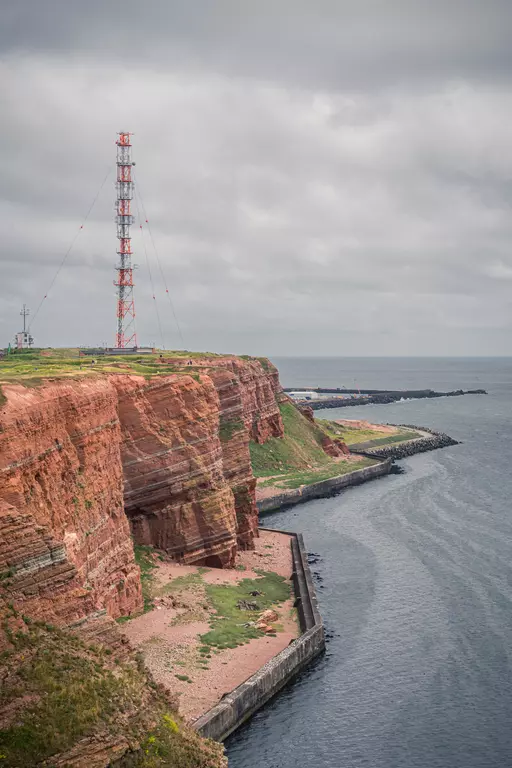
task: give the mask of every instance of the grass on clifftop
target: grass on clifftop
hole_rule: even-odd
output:
[[[139,355],[86,356],[80,357],[78,348],[47,349],[13,350],[0,359],[0,383],[22,384],[26,386],[38,386],[50,378],[69,378],[74,380],[103,373],[110,374],[139,374],[149,380],[158,375],[185,374],[199,380],[200,373],[217,364],[215,359],[236,356],[205,352],[158,350],[153,354]],[[259,360],[264,367],[269,367],[270,363],[264,359],[247,357],[247,359]],[[170,362],[160,362],[160,355]]]

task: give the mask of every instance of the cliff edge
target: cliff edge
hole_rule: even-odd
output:
[[[280,390],[277,371],[268,361],[206,355],[189,361],[164,357],[149,361],[106,360],[90,362],[57,360],[48,355],[34,363],[27,357],[0,365],[0,650],[4,660],[0,665],[0,681],[33,675],[25,670],[27,659],[40,657],[37,648],[50,647],[48,626],[80,637],[80,641],[134,664],[113,619],[143,611],[140,570],[134,559],[133,542],[154,546],[181,562],[218,567],[232,566],[237,549],[253,549],[258,526],[249,444],[283,436],[283,425],[277,400]],[[0,752],[5,765],[19,765],[17,746],[22,712],[36,711],[47,693],[26,691],[14,681],[11,695],[0,699]],[[124,752],[116,740],[112,751],[95,757],[93,747],[80,749],[67,763],[54,756],[50,765],[107,766],[112,756]],[[80,649],[70,654],[63,652],[71,669],[78,658],[102,669],[97,685],[116,672],[105,658],[84,660]],[[217,752],[210,762],[161,762],[154,765],[220,765]],[[141,735],[129,737],[117,723],[129,750],[137,750]],[[72,746],[72,736],[51,741],[62,754]],[[96,738],[98,722],[79,729],[81,738]],[[153,724],[156,728],[163,706],[148,708],[159,713]],[[30,757],[25,765],[43,764]]]

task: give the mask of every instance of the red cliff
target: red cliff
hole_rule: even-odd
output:
[[[119,412],[123,435],[122,454],[125,482],[125,510],[130,520],[135,539],[139,543],[152,545],[185,562],[203,563],[211,566],[233,565],[236,549],[236,518],[233,494],[223,472],[223,457],[219,434],[220,411],[218,394],[210,378],[202,375],[198,381],[187,375],[160,376],[147,381],[142,376],[121,376],[112,378],[119,395]]]
[[[66,623],[105,608],[113,618],[139,608],[142,604],[139,568],[135,563],[128,522],[123,509],[123,482],[120,455],[120,429],[118,420],[116,391],[106,377],[79,381],[59,381],[47,383],[36,389],[13,385],[2,387],[8,403],[0,410],[0,571],[5,574],[17,599],[34,603],[38,612]]]
[[[250,462],[249,439],[261,442],[284,433],[276,396],[281,392],[276,369],[267,362],[229,357],[202,360],[201,373],[146,377],[127,374],[99,374],[94,377],[46,380],[38,386],[2,385],[6,401],[0,411],[0,571],[18,601],[32,605],[35,613],[65,625],[104,612],[115,618],[142,608],[139,568],[135,563],[130,532],[138,543],[152,545],[185,562],[221,566],[232,566],[237,547],[252,548],[258,525],[254,481]]]

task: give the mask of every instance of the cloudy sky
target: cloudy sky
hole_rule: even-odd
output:
[[[89,0],[2,0],[0,12],[0,223],[1,229],[0,344],[6,344],[20,325],[19,308],[25,301],[33,313],[52,284],[31,329],[39,346],[113,343],[115,328],[114,144],[117,130],[132,130],[138,191],[152,228],[153,240],[134,226],[138,343],[162,343],[146,260],[152,272],[165,345],[171,349],[183,346],[156,261],[154,243],[174,304],[185,348],[273,355],[511,355],[512,343],[512,2],[505,0]],[[94,208],[54,283],[55,273],[105,179]]]

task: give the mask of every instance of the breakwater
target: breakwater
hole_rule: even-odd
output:
[[[361,484],[385,475],[391,471],[392,465],[392,459],[390,458],[368,467],[315,483],[305,485],[295,489],[284,490],[269,497],[258,500],[257,505],[260,514],[288,506],[303,503],[313,499],[332,496],[344,488]],[[371,458],[381,458],[373,456]]]
[[[295,603],[302,633],[300,637],[292,641],[289,646],[270,660],[256,673],[230,693],[224,696],[218,704],[198,719],[193,726],[203,737],[223,741],[286,685],[295,676],[316,657],[325,650],[325,640],[323,623],[318,608],[316,595],[302,535],[290,532],[293,564],[293,582],[296,599]]]
[[[444,433],[427,428],[404,424],[400,426],[422,432],[427,434],[421,437],[399,443],[394,443],[387,446],[372,447],[371,441],[350,445],[351,452],[356,453],[373,458],[399,460],[420,453],[459,444],[458,441]]]
[[[430,389],[416,390],[399,390],[395,391],[379,390],[352,390],[340,388],[302,388],[302,390],[322,395],[334,394],[333,398],[323,397],[317,400],[313,399],[296,400],[301,404],[307,404],[314,410],[326,408],[334,408],[351,407],[368,404],[388,404],[409,399],[422,399],[487,394],[486,390],[482,389],[468,390],[454,390],[446,392],[438,392]],[[296,392],[297,388],[286,388],[284,392]]]

